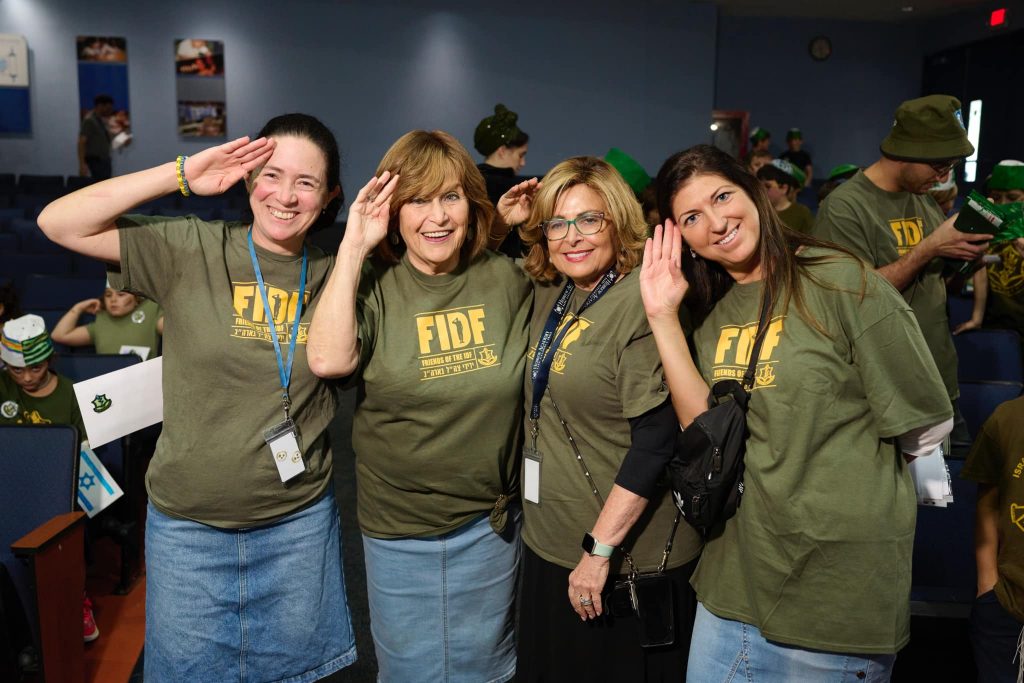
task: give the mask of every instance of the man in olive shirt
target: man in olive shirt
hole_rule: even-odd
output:
[[[844,246],[872,266],[901,292],[913,311],[952,401],[958,397],[956,353],[949,333],[942,258],[973,260],[983,255],[991,235],[973,235],[958,231],[953,225],[955,217],[945,220],[937,204],[928,194],[929,187],[947,178],[953,167],[975,150],[967,138],[958,99],[947,95],[932,95],[903,102],[896,111],[893,127],[880,146],[881,158],[833,191],[822,204],[815,223],[814,235]]]
[[[78,144],[79,175],[92,177],[96,181],[110,178],[112,174],[111,155],[111,137],[104,121],[114,112],[114,102],[110,95],[100,94],[95,97],[93,109],[82,119]]]

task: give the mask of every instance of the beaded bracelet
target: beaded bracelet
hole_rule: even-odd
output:
[[[176,160],[176,172],[179,189],[182,195],[186,197],[190,197],[191,193],[184,170],[184,165],[185,161],[188,157],[185,155],[179,155]]]

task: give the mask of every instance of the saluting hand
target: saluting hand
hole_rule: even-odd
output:
[[[400,176],[396,174],[392,176],[389,171],[385,171],[378,177],[373,177],[359,192],[349,211],[343,244],[367,253],[375,247],[386,237],[390,218],[390,202]]]
[[[184,167],[185,177],[192,193],[198,195],[215,195],[223,193],[254,169],[266,163],[272,154],[275,144],[274,140],[265,137],[251,141],[247,136],[223,144],[209,148],[187,158]]]
[[[680,231],[671,219],[666,219],[664,225],[656,226],[653,237],[647,239],[644,250],[640,278],[640,286],[643,303],[648,319],[668,315],[676,318],[689,285],[681,269],[682,239]]]
[[[522,224],[529,218],[534,198],[541,184],[536,177],[515,185],[499,198],[496,208],[500,216],[507,226],[513,226]]]

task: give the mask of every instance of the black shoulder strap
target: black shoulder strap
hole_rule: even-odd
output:
[[[743,378],[743,385],[745,389],[749,391],[753,387],[756,368],[759,358],[761,348],[766,335],[772,307],[772,298],[769,291],[766,288],[764,293],[755,340],[751,353],[749,364]]]

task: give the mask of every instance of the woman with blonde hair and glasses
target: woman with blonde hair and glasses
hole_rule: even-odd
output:
[[[534,279],[535,298],[526,378],[524,471],[524,550],[519,643],[519,679],[525,681],[600,680],[658,681],[684,679],[690,632],[696,602],[688,581],[702,547],[697,533],[679,519],[661,474],[671,454],[678,427],[665,386],[657,350],[640,302],[639,269],[647,228],[640,205],[621,176],[605,162],[593,157],[575,157],[558,164],[541,181],[518,184],[498,204],[508,224],[526,222],[520,233],[529,250],[523,266]],[[634,596],[627,587],[615,589],[632,571],[647,573],[663,572]]]
[[[350,378],[360,387],[352,438],[357,460],[358,515],[363,534],[372,627],[381,681],[507,681],[515,675],[514,608],[521,512],[508,501],[517,494],[524,361],[532,294],[528,278],[512,261],[487,250],[492,231],[501,234],[482,176],[461,144],[444,131],[413,131],[399,138],[385,154],[374,177],[356,197],[331,277],[310,329],[309,362],[317,376]]]

